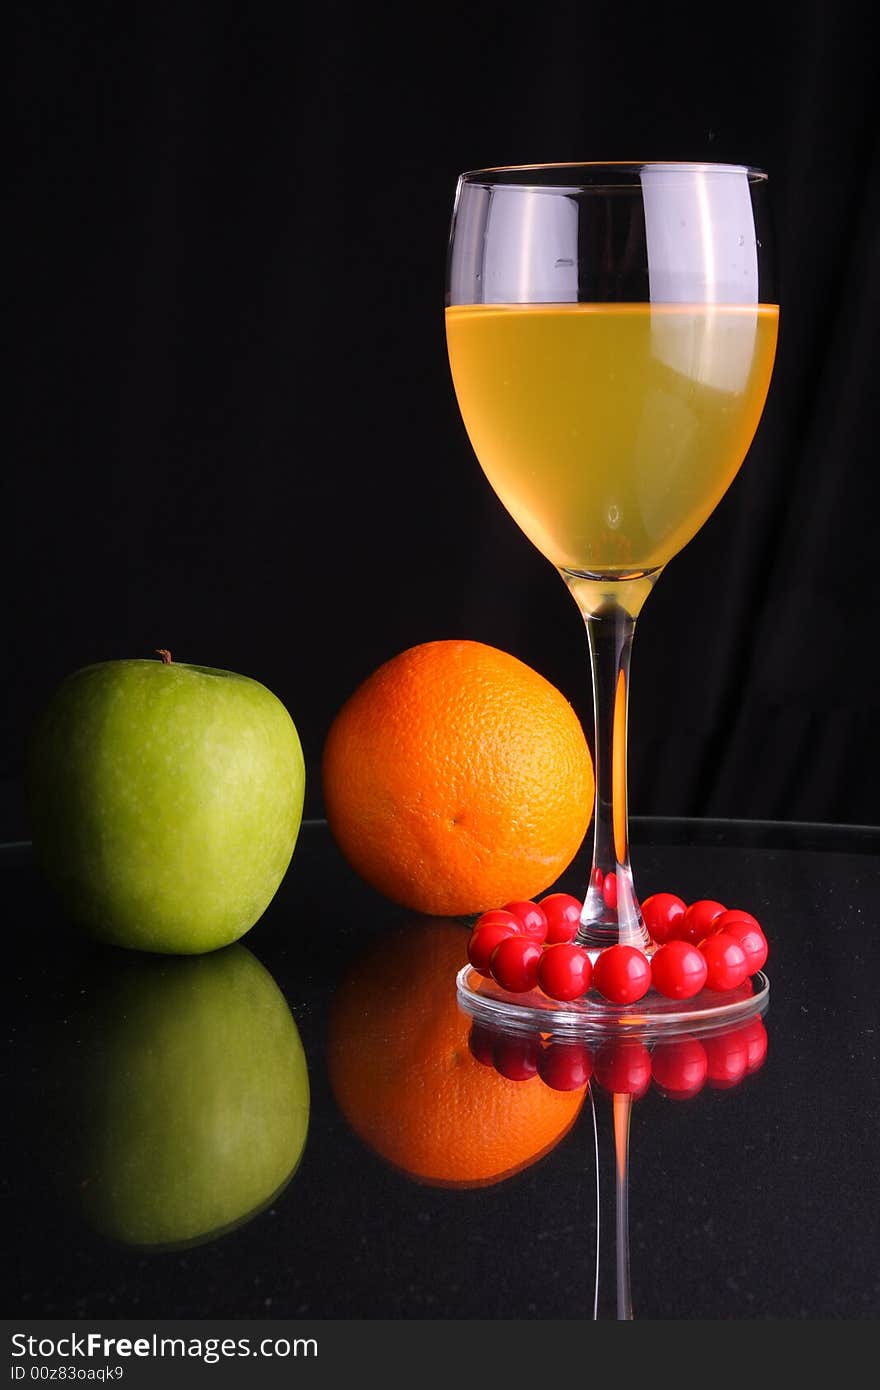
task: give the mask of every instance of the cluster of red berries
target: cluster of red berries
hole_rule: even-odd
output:
[[[667,1097],[681,1100],[693,1098],[707,1083],[715,1089],[729,1089],[760,1068],[767,1054],[768,1040],[762,1019],[757,1017],[724,1032],[700,1038],[689,1036],[656,1042],[652,1050],[636,1038],[609,1038],[594,1051],[580,1040],[542,1039],[540,1035],[514,1035],[474,1022],[469,1035],[469,1048],[478,1062],[493,1067],[508,1080],[525,1081],[537,1075],[554,1090],[575,1090],[587,1085],[593,1078],[608,1092],[640,1098],[652,1083]]]
[[[593,990],[613,1004],[634,1004],[651,989],[676,1001],[692,998],[704,988],[720,992],[735,989],[764,966],[768,952],[767,940],[755,916],[741,909],[728,909],[716,900],[699,900],[688,905],[674,894],[658,893],[641,904],[644,919],[656,948],[650,958],[637,947],[619,944],[603,949],[593,962],[585,949],[573,941],[579,927],[582,904],[570,894],[554,893],[538,902],[516,901],[480,915],[469,941],[468,956],[472,967],[513,994],[539,988],[553,1000],[570,1002]]]

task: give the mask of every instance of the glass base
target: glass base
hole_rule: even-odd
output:
[[[458,999],[462,1009],[476,1020],[510,1031],[539,1032],[598,1038],[611,1035],[654,1038],[696,1033],[747,1020],[765,1010],[769,1002],[769,979],[762,971],[734,990],[723,993],[705,990],[690,1000],[671,1000],[651,990],[641,1000],[626,1006],[614,1005],[592,994],[571,1002],[553,1001],[536,989],[524,994],[511,994],[501,988],[493,979],[482,976],[468,964],[456,976]]]

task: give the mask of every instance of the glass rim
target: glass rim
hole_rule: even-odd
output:
[[[750,183],[767,182],[768,176],[765,170],[752,165],[708,162],[643,160],[639,161],[593,161],[542,163],[493,166],[468,170],[459,175],[459,182],[475,185],[545,189],[575,187],[584,191],[611,186],[624,188],[632,185],[643,171],[653,169],[659,172],[678,173],[710,173],[746,175]],[[528,174],[549,174],[560,181],[529,179]],[[572,175],[569,179],[561,179],[563,171]]]

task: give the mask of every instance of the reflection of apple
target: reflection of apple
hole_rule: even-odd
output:
[[[254,1214],[276,1196],[298,1164],[305,1144],[309,1112],[309,1087],[306,1060],[297,1027],[270,973],[241,945],[200,957],[180,959],[119,955],[95,996],[81,1055],[74,1055],[75,1077],[71,1097],[81,1138],[76,1181],[87,1218],[103,1233],[126,1243],[149,1246],[188,1243],[216,1235]]]
[[[33,847],[71,916],[100,939],[135,949],[189,953],[215,949],[239,938],[257,921],[275,894],[291,858],[301,822],[305,776],[300,739],[286,708],[266,687],[244,676],[174,662],[163,660],[112,661],[84,668],[68,677],[55,692],[34,733],[29,765]]]

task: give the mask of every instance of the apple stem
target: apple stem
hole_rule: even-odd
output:
[[[172,664],[172,656],[170,651],[166,649],[155,649],[155,654],[160,657],[161,657],[163,664]]]

